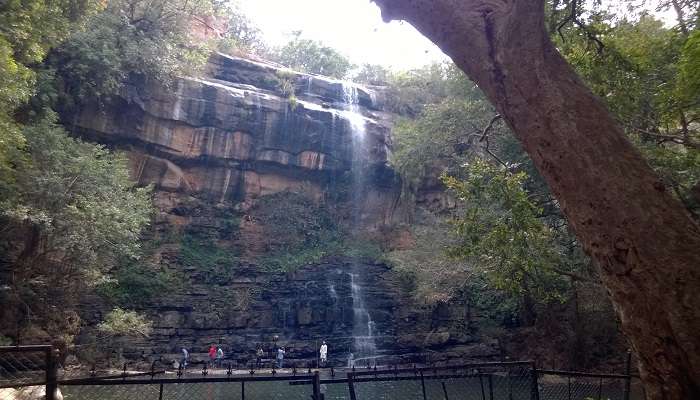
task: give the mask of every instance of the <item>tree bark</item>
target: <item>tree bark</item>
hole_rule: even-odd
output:
[[[700,399],[700,228],[679,201],[670,194],[640,154],[626,138],[621,127],[599,99],[595,97],[558,52],[545,31],[544,0],[374,0],[380,7],[385,20],[399,19],[408,21],[439,46],[479,86],[505,119],[546,180],[583,247],[596,262],[603,282],[611,296],[625,331],[640,361],[640,370],[650,399]]]

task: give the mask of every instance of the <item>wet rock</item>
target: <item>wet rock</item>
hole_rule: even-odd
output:
[[[351,285],[350,271],[361,276],[365,312],[369,316],[379,352],[403,354],[406,359],[419,359],[422,348],[446,348],[473,342],[470,330],[457,323],[460,309],[420,307],[403,291],[393,271],[387,265],[338,257],[303,267],[292,273],[267,272],[250,261],[265,251],[265,230],[249,213],[260,197],[286,191],[301,192],[314,201],[354,201],[357,225],[377,233],[393,220],[401,181],[390,166],[392,116],[382,111],[383,97],[381,89],[353,86],[336,80],[289,71],[273,64],[215,54],[210,58],[204,77],[179,79],[171,88],[152,86],[131,88],[129,99],[116,99],[103,110],[87,107],[72,120],[83,135],[127,152],[132,176],[140,185],[155,184],[154,202],[159,211],[155,221],[157,231],[206,235],[209,242],[240,250],[239,259],[207,269],[196,263],[186,264],[180,259],[181,243],[160,245],[152,259],[187,282],[184,288],[169,292],[138,308],[154,321],[151,337],[126,343],[124,355],[139,360],[177,361],[181,346],[191,350],[192,360],[206,360],[207,347],[216,342],[233,360],[251,359],[259,344],[269,351],[275,342],[289,346],[289,357],[315,359],[318,339],[327,339],[331,358],[344,364],[352,345],[356,303]],[[93,299],[84,300],[83,319],[95,326],[109,306]],[[364,180],[362,188],[351,194],[347,182],[354,166],[362,168]],[[296,102],[291,102],[279,89],[280,79],[291,79],[295,86]],[[353,134],[359,134],[357,124],[364,127],[362,151],[356,155]],[[409,246],[413,238],[397,234],[396,247]],[[489,356],[488,350],[466,349]],[[355,101],[348,104],[348,93]]]

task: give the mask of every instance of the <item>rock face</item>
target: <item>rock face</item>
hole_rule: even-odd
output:
[[[382,111],[382,93],[331,79],[294,72],[269,64],[216,54],[211,57],[204,77],[180,79],[170,88],[150,86],[129,89],[122,99],[110,103],[106,110],[86,109],[74,119],[81,134],[127,152],[134,178],[142,185],[154,184],[157,209],[156,230],[206,230],[214,233],[211,245],[239,248],[246,259],[264,253],[264,229],[246,215],[261,197],[284,191],[302,192],[310,198],[342,208],[343,201],[352,202],[357,228],[376,232],[393,220],[400,185],[387,160],[391,151],[391,115]],[[139,308],[153,319],[154,331],[150,338],[127,342],[122,351],[127,358],[148,361],[162,357],[166,361],[176,360],[181,346],[189,348],[195,359],[202,358],[211,343],[222,345],[230,361],[243,363],[252,359],[258,345],[269,351],[275,345],[288,346],[288,359],[314,361],[319,340],[327,340],[334,364],[344,364],[351,349],[357,290],[353,291],[350,273],[355,275],[370,321],[378,356],[413,358],[429,349],[454,349],[444,356],[490,358],[499,354],[494,343],[477,343],[460,307],[424,307],[414,304],[397,275],[385,265],[335,256],[288,273],[266,272],[249,262],[232,261],[224,270],[208,271],[201,265],[185,265],[177,246],[160,245],[153,263],[181,277],[183,286],[173,287]],[[84,301],[83,318],[96,324],[110,307],[95,297]],[[228,209],[241,215],[233,238],[225,236]],[[357,125],[362,125],[362,151],[358,152]],[[351,185],[360,169],[362,185]]]
[[[365,304],[374,324],[377,363],[444,361],[454,358],[493,359],[500,355],[496,342],[483,343],[475,334],[474,327],[464,324],[464,311],[456,307],[420,307],[407,297],[397,277],[385,265],[357,262],[349,259],[331,258],[322,263],[306,266],[292,273],[262,273],[253,268],[238,270],[233,277],[220,279],[214,283],[198,271],[188,271],[192,283],[187,291],[174,291],[140,309],[152,318],[154,328],[150,337],[131,341],[123,347],[123,357],[148,364],[157,358],[169,364],[178,359],[180,347],[189,348],[194,363],[207,360],[206,351],[212,343],[221,346],[230,362],[239,367],[249,366],[259,345],[269,354],[276,345],[287,348],[287,359],[295,365],[305,367],[314,363],[321,340],[325,340],[330,347],[329,355],[332,365],[343,366],[347,364],[348,354],[353,351],[354,297],[351,287],[351,272],[358,276]],[[84,319],[98,321],[107,308],[96,299],[91,299],[83,308]],[[367,358],[356,357],[357,365],[365,365]]]
[[[362,208],[373,215],[371,219],[384,222],[391,217],[392,199],[397,195],[393,172],[388,166],[391,143],[389,115],[381,111],[381,96],[361,87],[327,78],[297,73],[267,64],[216,54],[208,64],[205,77],[181,79],[171,88],[151,87],[129,90],[129,96],[112,104],[105,110],[86,109],[77,118],[77,124],[84,134],[128,150],[134,177],[140,184],[155,183],[159,190],[205,196],[214,201],[250,202],[259,197],[285,190],[304,190],[318,197],[322,196],[328,184],[349,171],[357,160],[353,153],[352,120],[360,115],[366,125],[365,151],[361,160],[375,179],[363,199],[372,203]],[[348,92],[356,93],[355,104],[348,104]]]

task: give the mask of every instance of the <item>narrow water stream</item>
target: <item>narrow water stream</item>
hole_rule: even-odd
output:
[[[362,226],[362,214],[367,188],[367,166],[365,161],[368,153],[366,141],[367,119],[362,115],[359,100],[358,88],[351,84],[343,83],[343,97],[347,107],[345,115],[350,124],[352,139],[352,185],[351,189],[352,195],[352,231],[358,231]],[[365,295],[362,287],[363,278],[356,268],[349,273],[350,278],[353,312],[353,324],[352,333],[353,341],[351,353],[348,358],[348,366],[353,366],[357,359],[368,359],[374,357],[377,351],[375,340],[374,323],[365,305]]]

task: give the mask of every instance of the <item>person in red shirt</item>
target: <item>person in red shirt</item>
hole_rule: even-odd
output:
[[[217,350],[214,344],[212,344],[208,352],[209,357],[210,361],[210,365],[213,367],[215,365]]]

